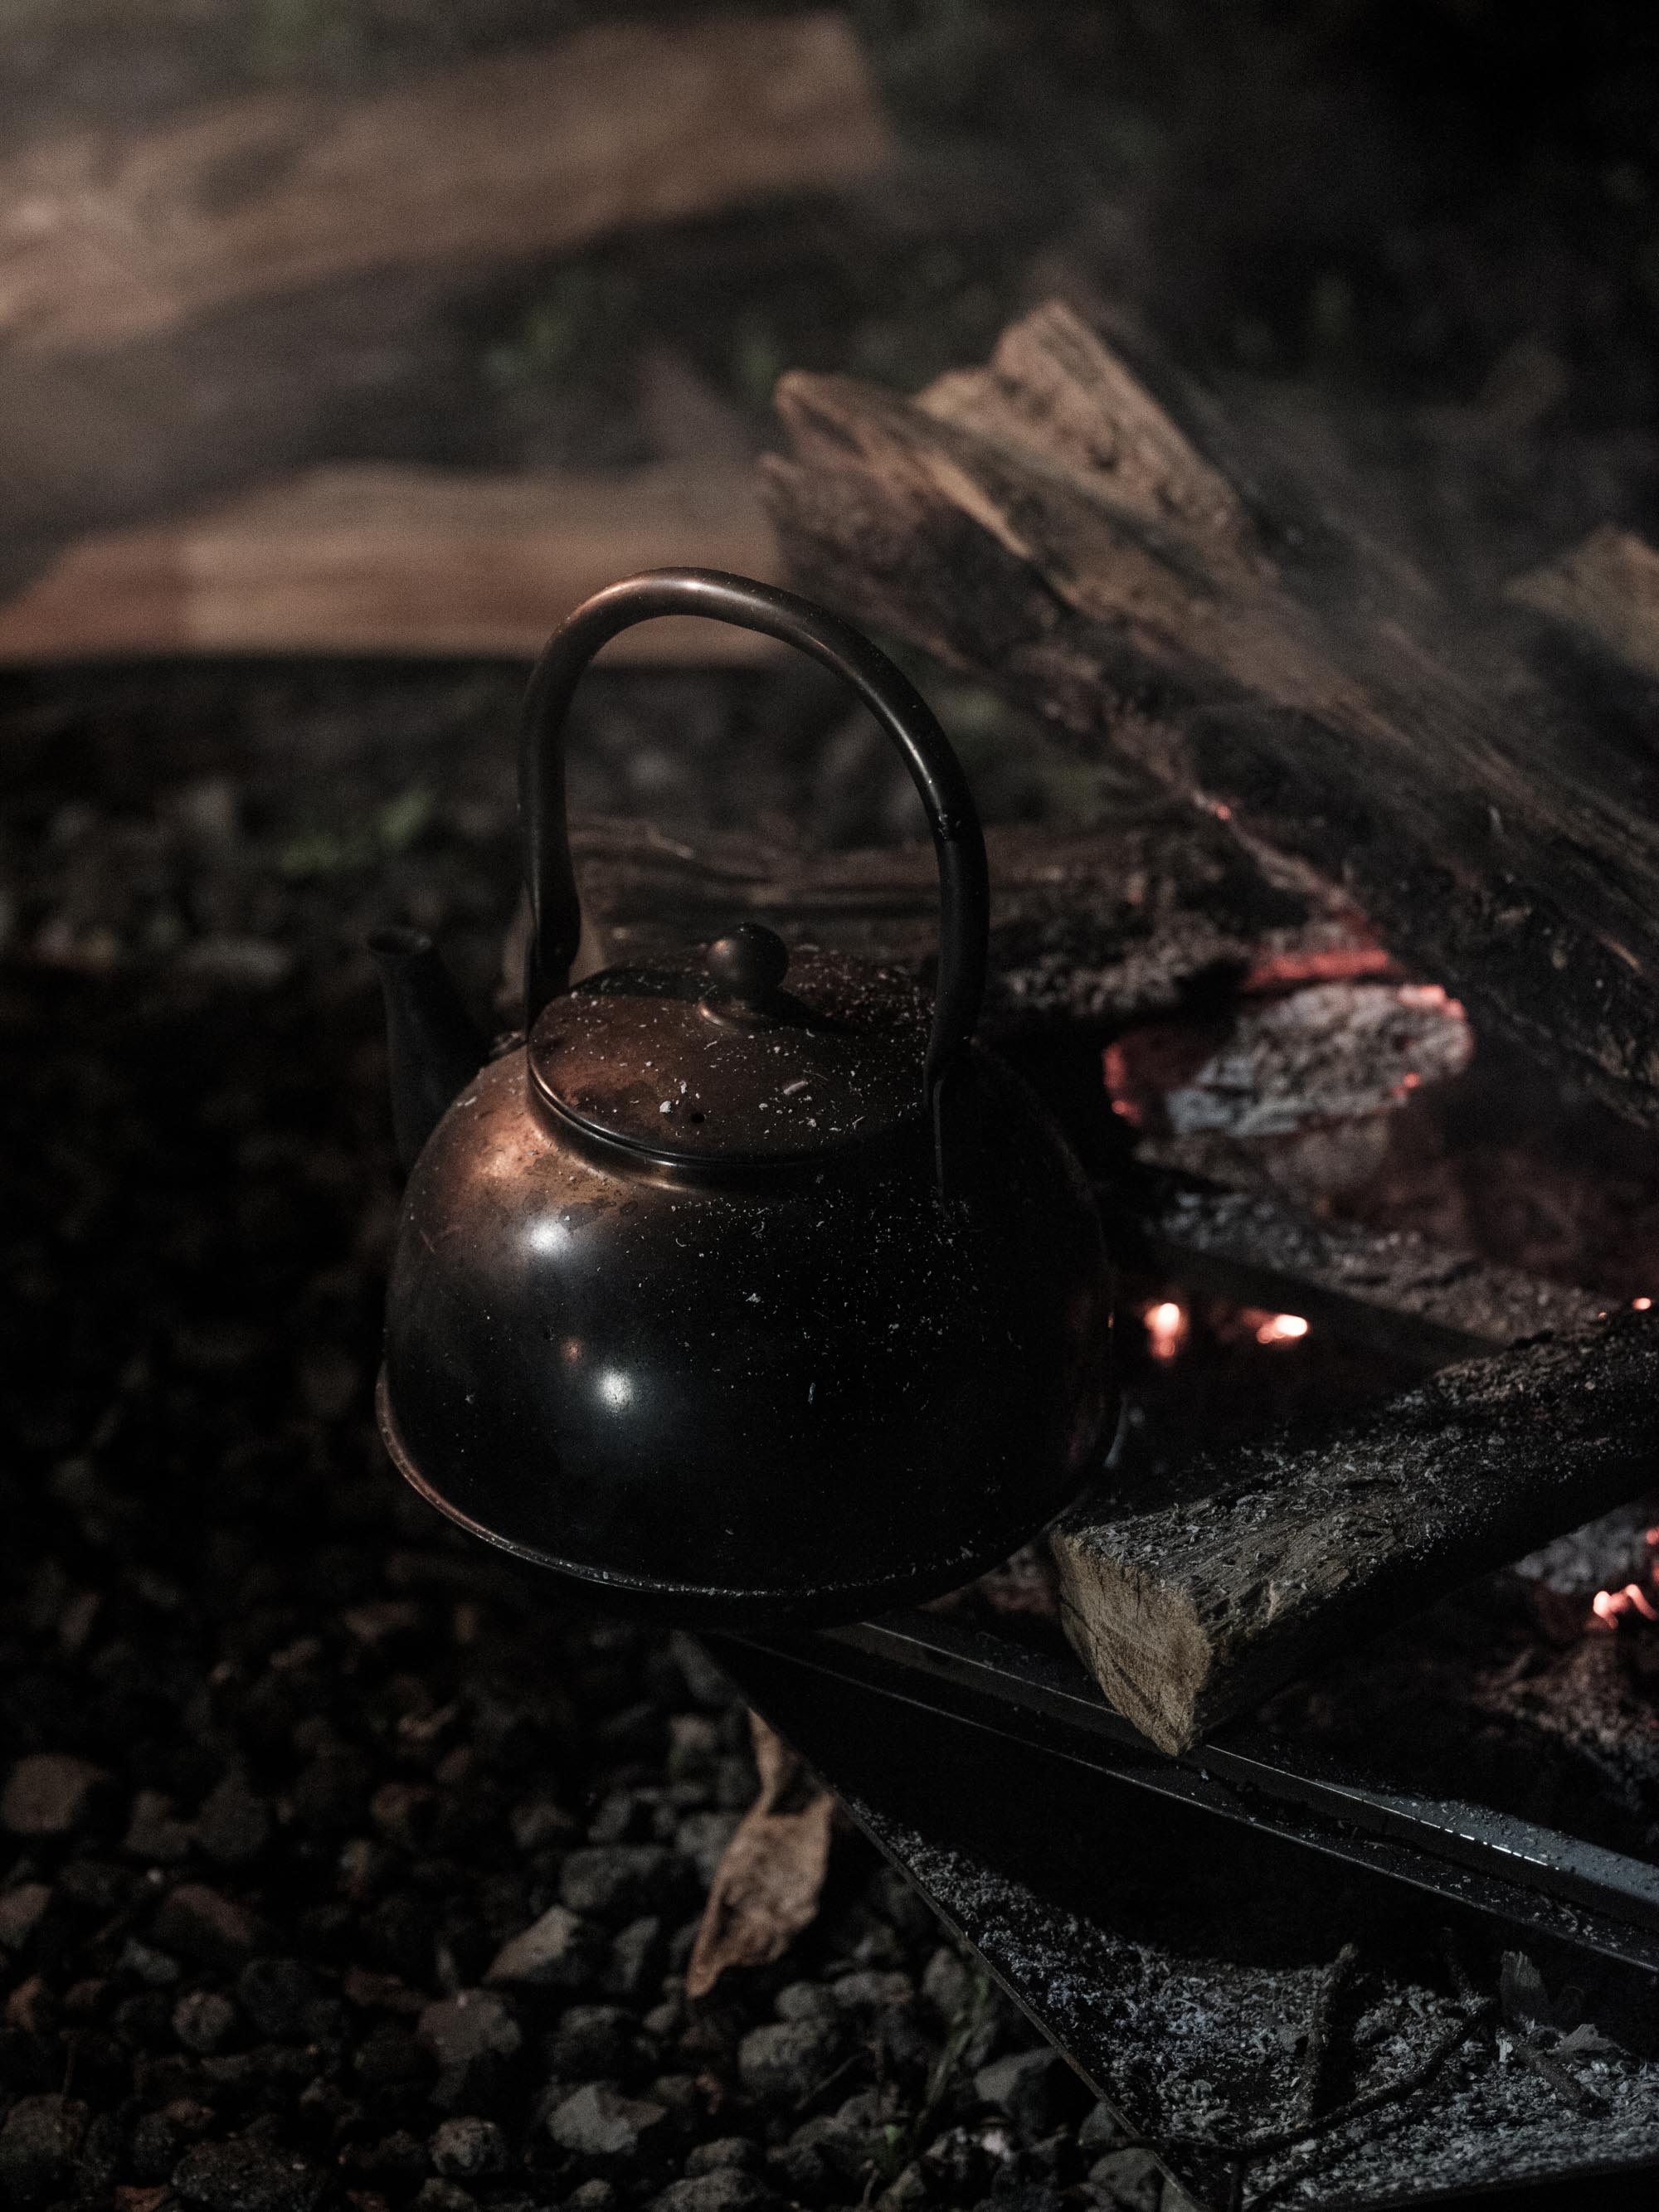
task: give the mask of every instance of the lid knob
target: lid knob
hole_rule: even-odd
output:
[[[727,933],[708,947],[706,967],[718,994],[704,1002],[704,1010],[714,1017],[749,1024],[763,1023],[773,1016],[775,1002],[789,965],[789,949],[778,935],[763,925],[745,921]]]

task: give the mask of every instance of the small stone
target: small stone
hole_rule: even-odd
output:
[[[904,2167],[894,2180],[875,2200],[879,2212],[915,2212],[915,2209],[926,2202],[930,2192],[927,2179],[920,2164],[913,2160]]]
[[[255,1958],[244,1966],[236,1983],[237,2002],[263,2037],[280,2039],[305,2035],[312,2008],[327,1999],[324,1984],[313,1970],[296,1959]]]
[[[836,2016],[837,2006],[829,1990],[820,1983],[802,1980],[787,1984],[778,1992],[774,2001],[774,2011],[781,2021],[832,2020]]]
[[[568,2008],[547,2042],[547,2057],[554,2075],[574,2081],[609,2076],[617,2071],[635,2026],[634,2017],[623,2008],[610,2005],[576,2005]]]
[[[601,1981],[607,1994],[636,2002],[651,1986],[662,1947],[663,1923],[659,1916],[644,1916],[629,1923],[616,1937]]]
[[[675,1886],[674,1853],[661,1845],[611,1845],[582,1849],[570,1854],[562,1870],[560,1886],[561,1901],[574,1912],[608,1919],[638,1917],[660,1905]]]
[[[563,1847],[578,1833],[576,1824],[568,1813],[551,1798],[542,1796],[529,1800],[513,1809],[509,1825],[517,1850],[527,1856],[553,1846]]]
[[[830,1984],[830,1994],[838,2007],[856,2015],[872,2014],[894,2008],[908,2008],[915,2000],[915,1986],[908,1975],[898,1970],[866,1969],[843,1976]]]
[[[1160,2205],[1171,2202],[1164,2193],[1162,2176],[1154,2156],[1147,2150],[1127,2148],[1108,2153],[1095,2160],[1089,2171],[1088,2183],[1100,2212],[1159,2212]]]
[[[471,2101],[477,2088],[491,2086],[501,2065],[520,2050],[523,2037],[508,2002],[496,1993],[481,1990],[469,1990],[424,2007],[417,2023],[417,2037],[438,2060],[438,2079],[432,2094],[441,2106]]]
[[[412,2200],[413,2212],[477,2212],[477,2199],[465,2189],[452,2180],[441,2178],[429,2178],[423,2182]]]
[[[941,1946],[932,1954],[923,1975],[921,1987],[923,1996],[940,2021],[948,2025],[963,2013],[971,1995],[972,1983],[969,1972],[958,1953],[949,1946]]]
[[[86,2135],[88,2114],[85,2103],[60,2094],[24,2096],[13,2108],[0,2131],[0,2202],[20,2208],[31,2207],[58,2193]]]
[[[556,1905],[501,1946],[483,1977],[488,1984],[545,1986],[575,1990],[591,1984],[606,1960],[607,1942],[603,1930],[565,1905]]]
[[[99,1794],[112,1779],[105,1771],[88,1761],[70,1754],[42,1753],[27,1755],[15,1762],[0,1798],[0,1825],[16,1836],[40,1837],[66,1835],[78,1829],[90,1814]]]
[[[237,2024],[237,2009],[229,1998],[214,1990],[196,1990],[181,1997],[172,2013],[173,2035],[185,2048],[201,2056],[222,2051],[234,2037]]]
[[[121,1970],[134,1976],[152,1990],[159,1990],[170,1987],[179,1979],[181,1970],[177,1961],[171,1955],[129,1936],[123,1946],[118,1962]]]
[[[705,1888],[712,1882],[742,1815],[735,1812],[717,1810],[691,1813],[678,1825],[675,1848],[695,1863],[700,1881]]]
[[[564,2212],[614,2212],[618,2202],[618,2193],[613,2184],[601,2178],[594,2178],[584,2182],[564,2201]]]
[[[0,1946],[13,1951],[24,1948],[38,1927],[52,1899],[50,1887],[40,1882],[24,1882],[0,1896]]]
[[[313,2212],[328,2186],[328,2175],[298,2153],[246,2137],[223,2142],[198,2144],[183,2156],[171,2175],[173,2188],[188,2203],[207,2207],[207,2212]]]
[[[685,2176],[691,2179],[720,2170],[732,2170],[752,2173],[758,2172],[764,2163],[759,2147],[745,2137],[736,2136],[718,2138],[695,2147],[684,2159]]]
[[[1054,2050],[1046,2045],[1011,2055],[980,2069],[974,2077],[975,2093],[982,2103],[1002,2113],[1027,2137],[1035,2139],[1047,2134],[1058,2119],[1060,2101],[1065,2086],[1076,2079]]]
[[[775,2147],[768,2152],[765,2165],[773,2181],[792,2202],[817,2202],[831,2193],[834,2172],[821,2150],[811,2144],[790,2142]]]
[[[270,1839],[272,1825],[270,1807],[252,1790],[244,1776],[234,1770],[222,1778],[199,1808],[195,1825],[196,1840],[210,1858],[223,1865],[245,1865],[258,1856]]]
[[[671,1781],[698,1779],[711,1771],[720,1755],[721,1745],[719,1724],[710,1716],[702,1713],[672,1715],[669,1722],[669,1749],[665,1770]]]
[[[729,2168],[678,2180],[652,2200],[652,2212],[767,2212],[780,2203],[774,2192],[753,2175]]]
[[[624,2162],[647,2154],[660,2143],[670,2127],[670,2116],[665,2107],[653,2101],[630,2099],[602,2084],[587,2083],[562,2101],[550,2116],[546,2127],[554,2142],[565,2150],[591,2159]]]
[[[508,2144],[501,2130],[495,2123],[471,2115],[447,2119],[432,2135],[428,2147],[431,2159],[439,2173],[451,2180],[465,2181],[498,2175],[506,2170],[509,2163]]]
[[[261,1926],[248,1910],[204,1884],[186,1883],[173,1890],[161,1903],[152,1923],[151,1932],[158,1947],[202,1964],[223,1968],[239,1968],[258,1948]]]
[[[830,2075],[840,2054],[841,2037],[830,2022],[805,2020],[769,2024],[754,2029],[744,2037],[738,2051],[738,2071],[744,2088],[763,2100],[793,2103],[809,2094]]]
[[[133,1802],[122,1847],[130,1855],[154,1865],[178,1864],[189,1855],[192,1834],[189,1825],[178,1817],[173,1800],[161,1792],[148,1790],[138,1792]]]

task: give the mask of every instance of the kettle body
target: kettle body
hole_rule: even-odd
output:
[[[589,604],[556,639],[528,722],[539,756],[600,630],[639,611],[767,613],[793,641],[828,636],[836,660],[921,738],[946,912],[939,991],[931,1006],[907,980],[750,928],[669,961],[568,982],[579,921],[558,794],[526,774],[532,934],[526,1032],[449,1089],[468,1048],[422,949],[400,933],[384,939],[402,1138],[414,1158],[392,1267],[380,1407],[383,1436],[397,1467],[434,1504],[481,1537],[623,1605],[703,1628],[840,1621],[959,1585],[1030,1540],[1095,1473],[1112,1420],[1109,1267],[1091,1192],[1057,1129],[1020,1079],[970,1038],[986,936],[982,842],[943,738],[890,663],[828,617],[767,587],[684,570],[636,580]]]

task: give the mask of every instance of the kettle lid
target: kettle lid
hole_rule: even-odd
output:
[[[526,1048],[531,1080],[544,1105],[589,1136],[657,1163],[729,1167],[803,1158],[867,1142],[921,1117],[932,1005],[903,975],[807,945],[791,949],[764,927],[744,923],[711,945],[658,961],[605,969],[547,1002],[533,1025]]]

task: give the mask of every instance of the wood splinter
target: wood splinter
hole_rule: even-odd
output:
[[[1659,1462],[1659,1316],[1625,1313],[1450,1368],[1316,1439],[1270,1437],[1193,1464],[1171,1497],[1166,1476],[1146,1499],[1110,1495],[1079,1507],[1053,1537],[1065,1632],[1113,1704],[1163,1751],[1174,1755],[1358,1637],[1373,1632],[1637,1492]]]

